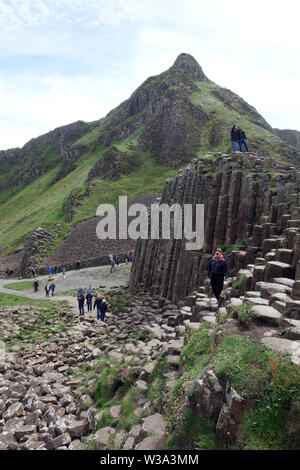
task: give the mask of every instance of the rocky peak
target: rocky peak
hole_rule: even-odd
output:
[[[185,53],[181,53],[177,58],[172,67],[174,71],[178,70],[178,69],[192,76],[194,79],[207,82],[211,81],[207,78],[198,62],[196,61],[192,55]]]

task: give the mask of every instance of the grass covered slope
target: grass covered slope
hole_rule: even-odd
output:
[[[65,204],[72,190],[78,202],[74,210],[73,223],[95,216],[97,206],[102,203],[118,204],[118,195],[127,195],[129,201],[140,195],[162,191],[165,180],[175,174],[175,170],[165,166],[157,165],[152,157],[143,156],[143,164],[139,169],[129,175],[123,176],[117,181],[104,181],[100,177],[94,178],[90,183],[85,183],[89,171],[95,162],[99,158],[99,154],[92,154],[83,157],[74,171],[54,184],[51,183],[58,169],[53,169],[7,199],[6,191],[0,192],[0,201],[2,196],[4,203],[0,204],[0,247],[5,248],[5,255],[13,252],[35,228],[45,222],[58,222],[64,224],[65,230],[63,235],[66,236],[71,225],[68,221],[68,215]]]

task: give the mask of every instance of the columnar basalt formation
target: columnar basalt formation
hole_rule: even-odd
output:
[[[185,240],[138,240],[130,283],[132,287],[142,285],[146,288],[150,288],[153,294],[160,295],[176,302],[183,299],[204,281],[209,257],[217,245],[235,245],[244,246],[244,250],[233,250],[228,257],[229,269],[241,269],[269,250],[267,239],[277,240],[279,230],[283,230],[288,248],[293,250],[300,221],[292,223],[290,219],[297,219],[300,214],[300,172],[294,167],[280,163],[274,159],[248,154],[237,153],[232,155],[214,154],[193,160],[187,168],[180,171],[173,180],[166,182],[161,202],[170,205],[174,203],[184,204],[188,203],[205,205],[205,240],[203,249],[199,252],[185,250]],[[286,269],[286,274],[295,271],[298,261],[299,248],[297,244],[292,265]],[[267,267],[264,277],[272,276],[271,267]],[[284,260],[284,252],[279,255]]]

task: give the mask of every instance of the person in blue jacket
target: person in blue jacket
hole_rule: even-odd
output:
[[[224,283],[224,278],[228,279],[227,263],[224,257],[220,248],[217,249],[214,256],[210,259],[208,267],[208,274],[213,292],[220,306],[220,295],[222,291]]]

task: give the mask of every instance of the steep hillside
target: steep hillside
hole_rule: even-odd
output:
[[[246,131],[249,141],[250,150],[260,154],[273,156],[281,160],[299,161],[300,151],[281,139],[271,127],[255,109],[229,90],[220,87],[207,78],[194,58],[187,54],[181,54],[176,60],[174,65],[160,75],[148,78],[128,99],[112,111],[104,118],[92,123],[79,122],[62,127],[29,142],[21,149],[12,149],[0,152],[0,251],[3,256],[14,252],[18,245],[23,244],[32,231],[45,222],[63,223],[64,228],[60,232],[65,237],[73,224],[93,217],[99,204],[103,202],[117,204],[119,194],[127,194],[129,201],[141,195],[161,192],[165,180],[174,174],[176,169],[194,157],[213,151],[226,152],[230,150],[230,131],[234,120],[238,121]],[[62,240],[57,239],[56,248]]]
[[[275,130],[278,135],[281,139],[294,146],[300,148],[300,132],[296,130],[284,129],[278,129],[276,128]]]

